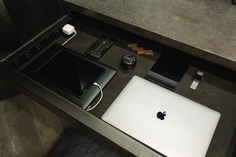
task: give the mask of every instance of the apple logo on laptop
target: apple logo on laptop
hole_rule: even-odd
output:
[[[157,118],[161,120],[165,120],[164,119],[166,115],[165,112],[166,114],[165,110],[164,112],[158,112],[157,114]]]

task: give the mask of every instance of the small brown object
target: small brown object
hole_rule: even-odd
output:
[[[142,54],[154,56],[154,54],[152,50],[145,50],[144,48],[140,47],[139,48],[137,44],[129,44],[128,47],[134,48],[132,50],[138,51],[137,52],[138,54]]]

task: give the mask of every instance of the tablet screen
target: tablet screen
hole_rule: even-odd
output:
[[[52,83],[77,96],[82,96],[91,86],[103,73],[104,69],[89,62],[79,57],[77,57],[63,50],[56,55],[47,62],[36,70],[36,74],[51,82]]]
[[[187,59],[183,58],[182,56],[171,54],[172,55],[166,54],[162,54],[162,55],[144,77],[154,82],[162,85],[168,88],[173,90],[176,89],[176,88],[183,76],[187,70],[191,62]]]

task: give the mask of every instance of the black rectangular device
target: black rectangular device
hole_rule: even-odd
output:
[[[97,59],[101,58],[112,46],[114,44],[115,40],[109,36],[105,35],[104,35],[97,40],[86,50],[85,54],[87,54],[87,55]]]
[[[93,88],[93,83],[98,83],[103,88],[115,74],[116,70],[101,63],[93,60],[81,54],[70,49],[64,47],[58,44],[55,44],[46,51],[22,71],[26,75],[40,83],[51,90],[57,93],[73,102],[86,110],[87,107],[100,91],[96,88],[98,87]]]
[[[184,74],[188,68],[191,62],[191,61],[179,55],[173,54],[162,54],[160,57],[152,67],[147,73],[144,77],[154,82],[164,86],[172,90],[175,90]]]

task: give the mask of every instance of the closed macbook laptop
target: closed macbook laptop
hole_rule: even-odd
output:
[[[164,155],[172,157],[201,157],[205,156],[218,123],[220,117],[220,113],[184,97],[138,76],[134,76],[116,99],[102,116],[103,120],[148,146]]]

